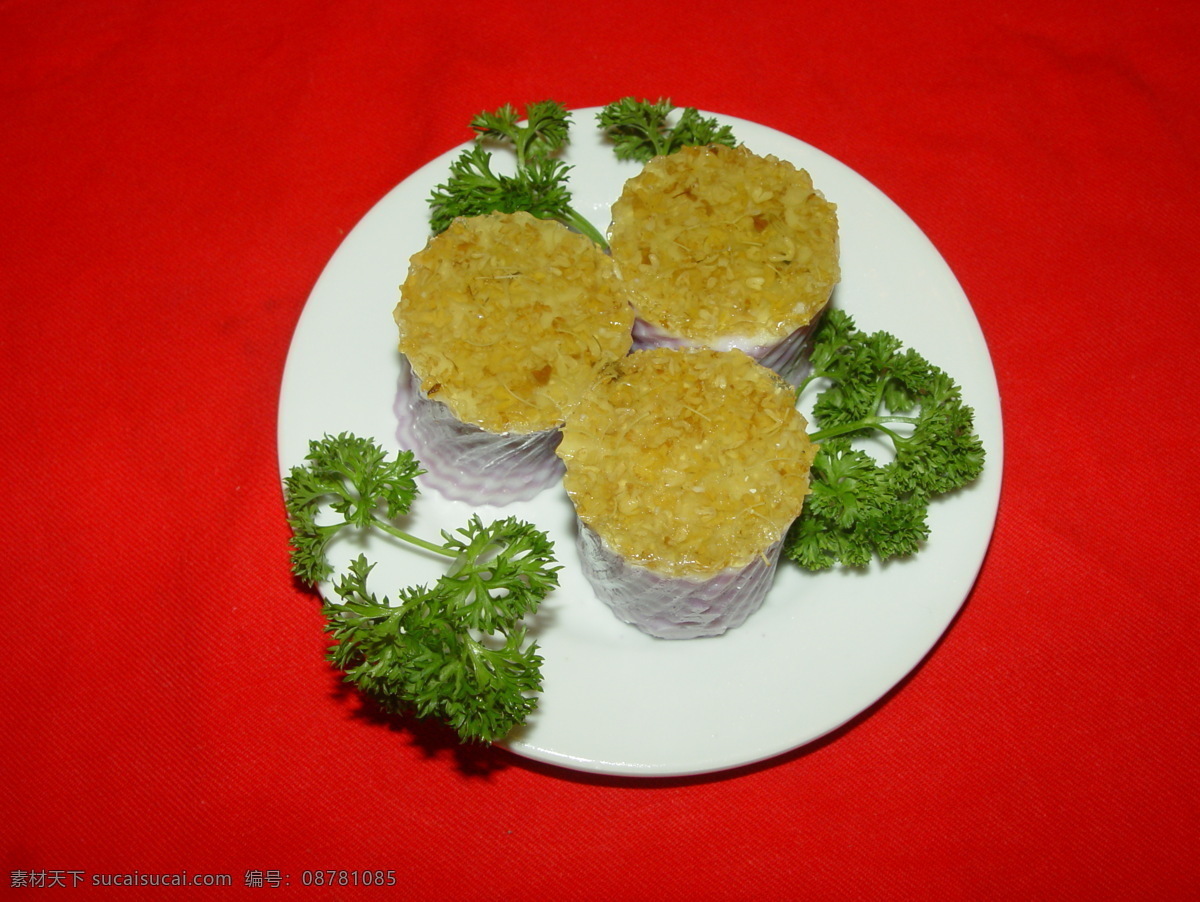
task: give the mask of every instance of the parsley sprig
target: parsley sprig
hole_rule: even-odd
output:
[[[716,144],[734,147],[736,140],[729,126],[719,124],[715,118],[702,116],[694,107],[684,107],[675,125],[668,125],[669,116],[676,108],[669,99],[660,99],[656,102],[626,97],[604,107],[597,116],[597,121],[612,141],[616,158],[646,162],[655,156],[673,153],[685,146]]]
[[[284,481],[285,503],[292,532],[291,563],[295,575],[312,586],[334,575],[327,553],[332,539],[345,529],[377,531],[448,559],[447,571],[432,585],[400,588],[394,603],[371,592],[366,582],[373,567],[361,553],[332,586],[340,602],[328,601],[322,606],[334,644],[328,658],[351,682],[387,710],[437,718],[453,727],[463,740],[496,741],[522,722],[535,709],[542,682],[536,643],[528,643],[524,621],[558,583],[552,544],[542,531],[512,517],[486,525],[475,515],[455,533],[442,532],[442,543],[425,540],[397,527],[394,521],[408,513],[418,493],[415,479],[423,472],[411,452],[402,451],[391,460],[375,442],[345,433],[311,442],[305,465],[293,467]]]
[[[573,207],[568,177],[571,167],[555,156],[569,141],[570,112],[558,102],[547,100],[527,105],[524,121],[515,106],[507,104],[492,112],[480,112],[469,123],[476,134],[475,143],[460,154],[451,164],[449,179],[435,188],[429,199],[431,228],[436,233],[444,231],[456,217],[499,212],[526,211],[539,218],[557,220],[587,236],[606,249],[607,243],[602,233]],[[497,172],[492,164],[492,153],[485,147],[489,144],[507,146],[515,153],[516,167],[512,176]]]
[[[818,429],[810,436],[822,446],[812,466],[812,491],[786,541],[785,555],[809,570],[821,570],[835,565],[864,566],[876,557],[882,560],[914,554],[928,536],[927,509],[932,498],[967,485],[981,474],[986,453],[973,427],[973,409],[964,403],[959,386],[942,370],[886,332],[859,332],[851,316],[838,309],[829,311],[813,339],[810,375],[800,384],[798,395],[813,383],[825,385],[813,403],[813,420]],[[853,445],[853,441],[874,434],[884,437],[895,453],[889,461],[880,462]]]

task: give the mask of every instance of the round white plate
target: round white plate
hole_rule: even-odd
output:
[[[866,331],[887,330],[958,379],[988,455],[984,475],[969,488],[936,501],[930,513],[931,539],[918,557],[858,572],[809,573],[785,561],[766,603],[745,625],[716,639],[658,641],[615,619],[581,576],[574,542],[572,509],[562,489],[552,487],[530,502],[478,510],[485,521],[512,513],[549,531],[561,566],[560,588],[548,597],[531,626],[544,658],[544,690],[535,716],[502,744],[521,756],[581,771],[625,775],[666,776],[713,772],[768,759],[824,736],[873,704],[917,665],[939,639],[970,591],[989,543],[998,505],[1002,465],[1001,412],[996,380],[984,338],[967,299],[942,257],[912,221],[879,190],[836,160],[795,138],[749,121],[719,116],[753,152],[776,155],[808,170],[819,190],[839,208],[843,279],[832,300]],[[428,198],[462,148],[456,148],[429,162],[386,195],[347,236],[317,282],[298,323],[287,360],[280,400],[278,443],[282,473],[303,462],[309,440],[346,431],[378,440],[388,452],[397,450],[392,406],[400,367],[392,312],[411,257],[428,240]],[[575,206],[603,231],[609,225],[609,208],[638,164],[617,161],[595,125],[596,109],[574,110],[569,161]],[[373,590],[393,598],[397,587],[433,580],[438,563],[388,541],[369,540],[365,554],[376,562]],[[432,539],[465,523],[474,509],[429,491],[418,498],[406,528]],[[362,550],[361,544],[333,549],[343,563]]]

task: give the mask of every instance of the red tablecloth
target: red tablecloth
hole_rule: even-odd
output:
[[[1188,361],[1200,329],[1197,301],[1200,6],[1188,3],[753,2],[717,9],[696,4],[87,2],[0,2],[0,323],[0,404],[6,500],[0,819],[5,889],[33,880],[90,886],[101,874],[230,874],[235,893],[295,891],[318,899],[352,894],[300,886],[305,870],[391,870],[400,899],[1181,898],[1199,879],[1197,765],[1196,380]],[[945,256],[972,301],[993,355],[1005,411],[1005,484],[992,548],[970,599],[930,659],[884,701],[826,740],[764,764],[712,777],[642,781],[576,775],[491,749],[457,750],[437,728],[361,717],[326,662],[318,603],[289,576],[274,432],[281,376],[295,321],[325,263],[364,212],[419,165],[467,138],[466,122],[480,110],[550,97],[577,108],[627,96],[659,97],[760,122],[808,141],[861,173],[905,209]]]

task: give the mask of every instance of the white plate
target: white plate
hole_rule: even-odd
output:
[[[984,474],[972,487],[935,502],[930,514],[931,538],[919,557],[858,573],[829,572],[813,575],[785,562],[765,604],[745,625],[718,638],[686,641],[655,640],[618,621],[595,596],[579,571],[570,504],[559,487],[505,509],[548,530],[562,566],[560,588],[545,601],[533,626],[542,653],[544,689],[536,715],[503,744],[521,756],[585,772],[655,776],[707,773],[767,759],[820,738],[871,706],[918,664],[943,633],[972,588],[992,533],[1001,483],[1002,439],[999,396],[988,350],[968,300],[941,256],[906,214],[870,183],[834,159],[795,138],[749,121],[719,116],[752,151],[782,157],[809,171],[819,189],[839,208],[843,278],[833,302],[853,315],[861,329],[890,331],[958,379],[989,457]],[[400,366],[391,314],[411,255],[428,240],[428,198],[462,148],[456,148],[429,162],[386,195],[349,234],[316,283],[294,333],[282,385],[278,429],[281,471],[303,462],[309,440],[345,431],[375,438],[389,451],[397,450],[392,404]],[[617,161],[595,127],[595,108],[574,111],[569,161],[575,206],[603,231],[609,224],[609,207],[638,165]],[[436,561],[376,539],[366,551],[378,563],[372,588],[391,597],[397,587],[433,579]],[[418,498],[408,528],[431,538],[465,523],[473,509],[430,491]],[[485,521],[503,512],[481,507]],[[338,548],[346,561],[360,549]]]

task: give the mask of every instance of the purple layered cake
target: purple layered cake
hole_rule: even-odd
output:
[[[593,242],[559,224],[521,212],[458,219],[413,256],[394,314],[406,363],[397,395],[398,441],[417,455],[427,472],[422,481],[450,498],[478,504],[528,499],[561,477],[562,465],[555,452],[565,415],[605,365],[626,355],[631,345],[633,316],[626,290],[611,261]]]
[[[784,534],[800,512],[809,490],[809,471],[818,447],[808,439],[806,419],[795,409],[793,390],[780,376],[739,351],[663,347],[637,351],[608,366],[567,417],[557,454],[565,461],[564,485],[579,518],[579,545],[585,574],[596,592],[618,617],[659,638],[692,638],[717,635],[738,626],[760,606],[773,580]]]
[[[690,147],[650,160],[639,174],[628,180],[613,208],[609,240],[618,271],[630,287],[637,316],[634,329],[635,347],[686,346],[722,350],[739,349],[796,384],[805,372],[807,343],[840,278],[837,209],[815,189],[809,173],[773,156],[758,156],[744,147],[713,146]]]

